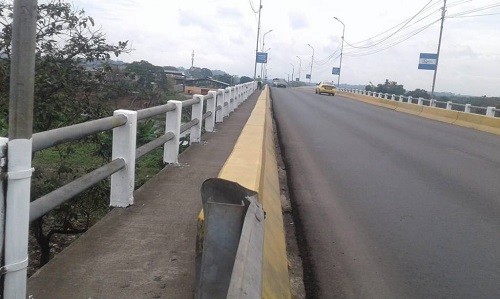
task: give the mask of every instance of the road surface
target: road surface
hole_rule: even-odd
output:
[[[298,219],[303,232],[303,245],[308,250],[306,265],[313,274],[306,282],[308,298],[500,298],[500,136],[433,121],[336,96],[317,95],[309,90],[272,88],[273,107]]]

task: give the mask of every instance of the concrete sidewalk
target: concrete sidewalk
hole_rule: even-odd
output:
[[[217,132],[203,134],[201,143],[190,146],[179,158],[180,165],[167,167],[135,192],[135,205],[125,209],[114,209],[98,223],[50,262],[31,277],[28,283],[28,294],[33,295],[35,299],[60,299],[147,298],[192,298],[195,275],[195,264],[196,220],[201,208],[200,188],[203,181],[209,178],[216,177],[232,151],[233,147],[254,107],[260,91],[257,91],[221,124],[216,125]]]

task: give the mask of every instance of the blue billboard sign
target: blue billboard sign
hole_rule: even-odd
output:
[[[311,79],[311,75],[310,74],[306,74],[306,79]]]
[[[335,75],[339,75],[340,73],[340,68],[334,67],[332,69],[332,74]]]
[[[267,54],[269,53],[261,52],[257,52],[256,55],[256,62],[259,63],[267,63]]]
[[[437,62],[438,57],[437,54],[431,53],[420,53],[420,55],[418,69],[431,70],[436,70]]]

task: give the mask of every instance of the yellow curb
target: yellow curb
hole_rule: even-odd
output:
[[[376,98],[364,95],[338,91],[338,95],[348,98],[391,109],[401,112],[439,121],[448,123],[459,126],[476,129],[477,130],[494,134],[500,135],[500,118],[495,118],[482,115],[467,113],[459,111],[449,110],[413,104],[387,100],[387,99]]]

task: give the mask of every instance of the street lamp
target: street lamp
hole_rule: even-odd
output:
[[[345,24],[340,20],[336,17],[333,18],[340,22],[343,26],[342,41],[341,51],[340,58],[340,62],[339,71],[337,87],[339,88],[340,80],[340,75],[342,67],[343,48],[344,42],[345,28]]]
[[[263,37],[261,50],[263,51],[265,44],[265,36],[269,33],[273,31],[273,29],[270,30],[263,34]]]
[[[301,58],[299,56],[295,56],[299,59],[299,67],[298,76],[300,82],[300,78],[301,64]]]
[[[313,50],[311,64],[310,73],[309,84],[311,83],[312,73],[313,68],[314,54],[314,49],[309,43],[308,45],[310,48],[311,46],[312,52]]]
[[[273,31],[273,29],[270,30],[263,34],[262,43],[261,52],[264,52],[265,40],[265,36],[269,33]],[[263,66],[261,63],[261,79],[263,75]]]
[[[259,5],[259,9],[258,26],[257,33],[256,46],[255,53],[256,51],[255,58],[254,76],[254,80],[256,79],[257,65],[257,61],[258,45],[260,33],[260,22],[262,6],[262,0],[260,0]]]
[[[291,62],[290,64],[292,65],[292,83],[294,80],[294,66]]]

